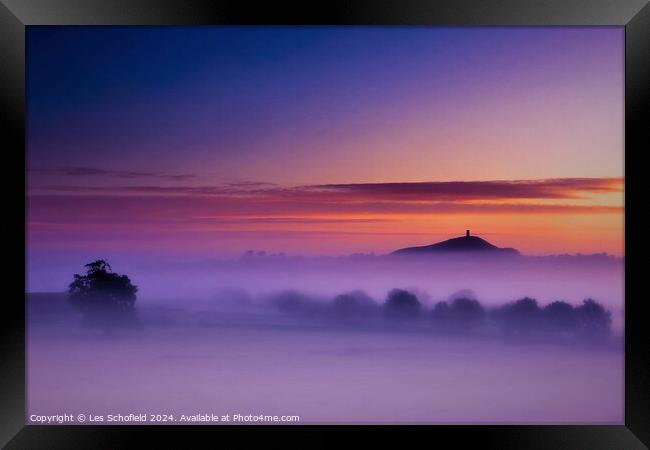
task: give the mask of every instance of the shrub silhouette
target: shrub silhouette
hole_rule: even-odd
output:
[[[432,314],[432,318],[435,324],[439,327],[456,331],[466,331],[481,324],[485,318],[485,312],[482,306],[477,300],[465,297],[455,298],[450,306],[447,302],[440,302],[435,305]]]
[[[508,334],[518,334],[522,335],[529,334],[534,331],[538,327],[540,319],[540,309],[535,299],[526,297],[511,303],[505,305],[497,311],[497,317],[501,320],[504,331]]]
[[[374,313],[378,306],[375,301],[364,292],[359,290],[345,293],[339,295],[334,298],[332,305],[333,310],[336,315],[344,317],[350,317],[370,314]]]
[[[312,315],[321,310],[319,303],[303,293],[293,290],[285,290],[271,296],[270,300],[274,306],[283,312],[292,313],[297,313],[309,315]]]
[[[581,305],[575,308],[575,312],[578,324],[578,328],[581,334],[592,337],[603,336],[609,334],[611,322],[611,313],[605,309],[602,305],[592,299],[585,299]]]
[[[463,297],[462,298],[458,298],[453,301],[450,307],[451,315],[452,319],[466,326],[475,326],[481,323],[485,317],[485,313],[483,308],[477,300]]]
[[[451,318],[451,311],[449,305],[446,301],[440,301],[434,305],[432,312],[432,319],[437,323],[441,325],[443,324]]]
[[[448,301],[452,302],[457,299],[462,298],[473,299],[473,300],[477,299],[477,297],[474,291],[470,289],[462,289],[458,291],[449,296]]]
[[[549,329],[555,331],[561,331],[565,332],[574,331],[578,324],[575,312],[573,306],[563,301],[555,301],[545,306],[542,310],[543,324]]]
[[[392,289],[389,293],[384,306],[387,316],[397,319],[413,319],[419,317],[421,310],[421,305],[417,298],[413,293],[400,289]]]
[[[103,260],[97,260],[85,265],[86,273],[82,275],[74,274],[74,280],[68,287],[68,299],[71,304],[84,315],[84,325],[110,328],[116,326],[131,325],[135,324],[135,310],[134,306],[136,298],[137,286],[133,285],[128,276],[114,273],[108,263]]]

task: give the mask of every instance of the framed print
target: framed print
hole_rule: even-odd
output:
[[[203,1],[59,2],[6,0],[2,5],[2,107],[6,131],[9,264],[17,273],[6,278],[2,442],[8,448],[129,448],[156,441],[175,448],[192,439],[235,439],[249,449],[251,431],[270,442],[335,445],[353,434],[398,445],[416,437],[458,445],[503,448],[648,448],[648,342],[640,260],[643,244],[638,158],[647,142],[650,8],[644,0],[552,2],[338,2],[298,7],[281,4],[249,5]]]

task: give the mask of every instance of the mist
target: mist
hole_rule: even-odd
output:
[[[622,349],[623,261],[604,257],[509,258],[400,258],[359,255],[342,258],[293,258],[280,255],[248,254],[236,260],[208,260],[194,262],[113,264],[117,271],[128,273],[140,289],[136,307],[139,326],[133,329],[99,330],[83,326],[82,316],[70,306],[63,294],[28,294],[29,413],[53,414],[60,410],[110,412],[286,414],[300,415],[302,423],[623,423],[623,354]],[[541,308],[559,299],[577,308],[585,298],[593,298],[611,313],[611,334],[599,339],[584,339],[569,333],[553,333],[542,327],[536,333],[505,335],[498,320],[500,308],[522,297],[534,297]],[[456,298],[476,298],[486,313],[480,326],[437,327],[432,315],[436,302],[452,302]],[[417,314],[397,320],[385,307],[394,289],[409,293],[418,301]]]
[[[498,304],[525,296],[535,297],[542,302],[560,300],[576,302],[588,297],[593,298],[613,309],[623,309],[624,264],[622,259],[604,255],[502,258],[486,256],[399,257],[366,255],[361,254],[341,257],[297,257],[252,252],[238,258],[226,259],[194,259],[138,255],[109,255],[109,259],[118,270],[129,274],[139,287],[139,302],[177,301],[185,303],[197,300],[208,300],[223,288],[245,288],[252,296],[275,290],[294,289],[317,295],[332,296],[345,291],[360,289],[377,298],[383,298],[388,290],[398,287],[416,289],[427,293],[432,300],[443,300],[460,289],[472,289],[482,301],[488,304]],[[33,254],[29,262],[28,292],[63,292],[74,274],[92,257],[85,255],[58,260],[47,253]]]

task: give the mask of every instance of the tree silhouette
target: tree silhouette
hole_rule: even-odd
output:
[[[441,328],[451,331],[466,331],[481,324],[485,318],[485,312],[482,306],[477,300],[465,297],[460,297],[453,300],[450,306],[447,302],[438,302],[434,307],[432,314],[432,318],[435,324]]]
[[[454,300],[450,307],[451,317],[463,327],[471,327],[479,325],[483,321],[485,314],[483,307],[481,305],[477,300],[468,298],[461,297]]]
[[[432,319],[437,323],[441,325],[446,321],[448,321],[451,317],[451,313],[449,305],[446,301],[440,301],[434,305],[432,312]]]
[[[542,315],[544,324],[548,329],[556,331],[562,331],[566,332],[570,331],[574,331],[577,325],[577,318],[573,306],[563,301],[555,301],[545,306],[542,310]]]
[[[540,314],[540,309],[535,299],[526,297],[512,303],[505,305],[497,312],[497,316],[501,319],[504,330],[507,334],[514,334],[525,335],[529,334],[535,330],[539,324]]]
[[[309,315],[314,315],[321,311],[322,306],[319,302],[307,295],[294,290],[285,290],[272,295],[270,299],[273,305],[279,310],[285,313],[295,313]]]
[[[373,314],[378,306],[375,301],[364,292],[359,290],[356,290],[338,295],[333,299],[332,307],[335,314],[342,317],[348,317]]]
[[[405,290],[398,289],[394,289],[389,292],[388,297],[384,305],[386,313],[389,317],[397,319],[413,319],[419,317],[421,310],[421,305],[416,296],[412,293]]]
[[[575,308],[575,312],[578,322],[579,330],[583,335],[591,337],[604,336],[609,334],[611,322],[611,313],[605,309],[602,305],[590,298],[583,301],[583,304]]]
[[[135,317],[134,305],[136,298],[137,286],[133,285],[128,276],[114,273],[106,260],[95,260],[85,265],[86,273],[82,275],[74,274],[74,280],[68,287],[68,298],[71,304],[84,315],[86,325],[110,327],[122,325],[133,321]]]

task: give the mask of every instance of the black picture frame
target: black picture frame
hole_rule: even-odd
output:
[[[5,259],[13,269],[7,269],[2,307],[0,381],[0,444],[12,449],[65,448],[122,448],[159,442],[163,448],[186,446],[186,439],[203,439],[207,446],[221,445],[227,437],[234,447],[252,448],[251,431],[261,436],[266,447],[275,442],[303,447],[319,445],[335,446],[349,441],[351,433],[362,433],[366,446],[374,442],[401,446],[449,443],[461,448],[467,445],[501,448],[635,449],[650,446],[650,342],[642,286],[641,271],[646,240],[641,228],[644,203],[640,188],[644,169],[640,157],[650,141],[650,127],[647,122],[650,100],[650,7],[647,0],[436,0],[358,0],[290,3],[208,0],[0,0],[0,117],[5,131],[0,135],[5,163],[5,217],[3,221]],[[24,287],[18,280],[25,277],[25,191],[18,186],[25,186],[25,27],[40,25],[215,25],[220,24],[305,24],[543,26],[625,26],[625,258],[626,262],[625,349],[625,424],[620,426],[383,426],[260,426],[254,427],[218,426],[167,427],[149,426],[43,426],[25,425],[25,333]]]

